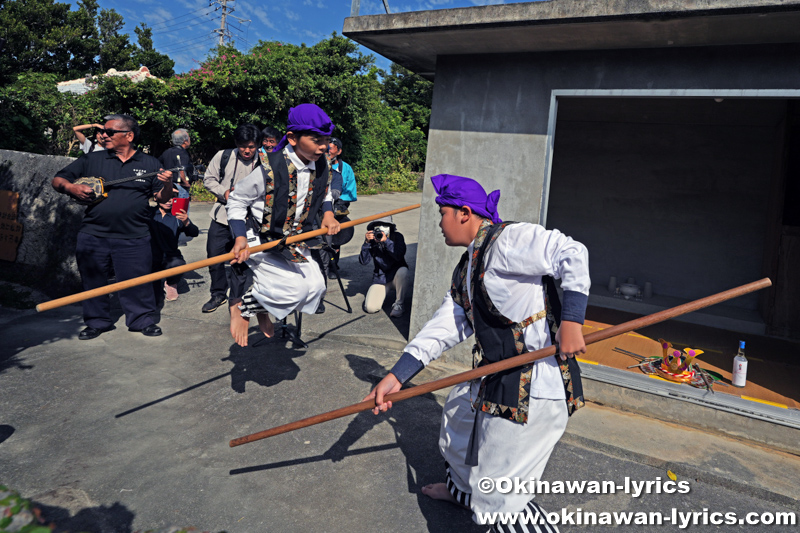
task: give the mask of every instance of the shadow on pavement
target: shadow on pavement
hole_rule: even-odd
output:
[[[59,313],[58,310],[45,312],[39,315],[27,315],[10,321],[0,326],[0,336],[4,348],[0,352],[0,374],[11,368],[22,370],[34,369],[33,365],[24,364],[25,358],[19,354],[29,348],[47,344],[51,344],[64,339],[74,339],[77,343],[77,334],[83,327],[81,311],[78,306],[68,306]],[[122,315],[121,310],[118,305],[113,305],[117,301],[115,297],[112,301],[112,319],[115,323]]]
[[[89,533],[130,533],[135,515],[125,506],[118,502],[108,506],[103,505],[95,507],[81,509],[73,517],[68,509],[62,507],[40,503],[39,501],[33,500],[33,505],[40,509],[42,518],[47,523],[52,523],[56,526],[52,533],[67,533],[79,531]]]
[[[8,425],[0,425],[0,444],[7,440],[15,431],[15,427]]]
[[[431,412],[431,402],[436,402],[433,394],[426,394],[394,405],[389,414],[376,416],[367,410],[355,416],[339,439],[323,455],[258,465],[230,470],[230,476],[329,460],[333,462],[338,462],[350,457],[399,448],[406,460],[406,487],[386,487],[387,492],[394,490],[405,490],[416,495],[419,507],[426,519],[429,532],[484,531],[472,522],[470,512],[447,502],[433,500],[422,494],[421,488],[425,485],[444,481],[444,463],[437,446],[440,408],[435,409],[437,416],[420,416],[420,413]],[[345,357],[357,378],[374,386],[386,372],[385,368],[372,359],[349,354]],[[349,448],[374,427],[387,421],[394,430],[396,443],[353,449]]]

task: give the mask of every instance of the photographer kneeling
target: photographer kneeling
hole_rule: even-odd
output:
[[[403,301],[405,284],[408,273],[408,266],[404,258],[406,247],[403,235],[397,232],[390,216],[371,222],[368,226],[364,243],[361,250],[359,261],[362,265],[367,265],[372,257],[374,265],[374,271],[372,283],[366,295],[364,309],[368,313],[376,313],[382,308],[386,295],[387,287],[394,287],[396,294],[396,298],[389,316],[394,317],[401,317],[403,313]]]

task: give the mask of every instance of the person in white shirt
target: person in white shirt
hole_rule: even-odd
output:
[[[280,320],[295,310],[310,314],[315,312],[326,291],[324,279],[316,262],[312,261],[309,247],[315,244],[307,241],[278,247],[251,256],[248,245],[248,208],[252,214],[253,229],[250,238],[255,245],[314,230],[318,212],[322,212],[321,227],[327,228],[329,236],[338,233],[340,226],[334,217],[330,187],[332,175],[325,155],[334,126],[327,114],[314,104],[302,104],[290,110],[286,134],[271,153],[261,153],[261,165],[239,183],[228,197],[227,210],[228,221],[235,240],[232,265],[246,263],[252,273],[253,287],[244,293],[241,306],[231,308],[231,332],[235,342],[246,347],[250,316],[256,314],[262,332],[269,338],[275,333],[267,311]]]
[[[87,154],[93,151],[105,150],[105,143],[106,139],[104,135],[100,133],[97,133],[95,142],[93,141],[82,133],[83,131],[91,128],[95,128],[101,130],[103,129],[103,125],[94,123],[90,124],[86,124],[74,126],[73,130],[79,143],[80,150]]]
[[[543,283],[546,276],[562,280],[563,304],[556,341],[560,343],[560,355],[453,387],[444,407],[439,443],[446,465],[446,482],[424,486],[422,492],[432,498],[449,501],[470,508],[477,523],[477,513],[539,511],[529,494],[482,492],[478,483],[485,478],[540,479],[551,452],[566,428],[569,409],[582,406],[582,390],[571,397],[571,386],[561,374],[565,367],[572,372],[573,381],[580,381],[575,356],[586,351],[581,329],[590,285],[587,248],[556,230],[529,223],[502,223],[497,212],[500,191],[487,194],[477,181],[457,176],[439,175],[432,178],[441,217],[440,226],[447,245],[467,247],[440,308],[405,349],[401,359],[365,399],[375,401],[375,415],[392,407],[383,397],[397,391],[420,370],[447,350],[474,334],[473,366],[478,367],[551,345]],[[518,524],[513,531],[553,531],[555,527]],[[491,531],[512,531],[496,523]]]

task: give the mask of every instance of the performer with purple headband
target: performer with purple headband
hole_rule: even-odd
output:
[[[338,233],[340,225],[334,217],[330,187],[332,175],[325,155],[334,126],[327,114],[315,104],[302,104],[290,109],[285,135],[271,153],[260,153],[261,165],[237,185],[227,202],[227,217],[235,240],[232,265],[246,264],[251,272],[237,275],[240,305],[231,307],[231,333],[237,343],[246,347],[250,316],[257,315],[261,332],[269,338],[275,333],[267,311],[280,320],[295,310],[313,315],[325,293],[325,282],[317,265],[311,258],[309,247],[316,243],[307,241],[278,247],[250,256],[248,244],[256,245],[313,230],[318,213],[323,212],[321,227],[327,227],[329,236]],[[252,280],[252,287],[246,288],[248,278]],[[248,216],[251,228],[248,232]]]
[[[470,508],[477,522],[477,513],[540,511],[529,494],[482,492],[478,484],[483,478],[540,479],[551,452],[566,428],[568,413],[582,404],[581,392],[576,390],[574,398],[562,373],[579,373],[573,356],[586,352],[581,330],[590,286],[587,248],[556,230],[548,230],[537,224],[502,222],[497,212],[500,190],[487,195],[480,183],[468,178],[444,174],[431,177],[441,217],[440,226],[447,245],[467,248],[453,274],[451,288],[445,295],[441,306],[407,347],[395,366],[365,399],[375,400],[376,414],[392,407],[383,396],[396,392],[427,364],[474,333],[473,366],[481,366],[551,345],[542,277],[549,276],[562,280],[563,298],[560,329],[556,335],[561,355],[453,387],[444,406],[439,445],[445,461],[445,482],[424,486],[422,492],[432,498],[449,501]],[[516,523],[512,531],[558,531],[554,525]],[[492,531],[510,531],[500,523],[492,525]]]

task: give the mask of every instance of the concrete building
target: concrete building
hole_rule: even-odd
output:
[[[343,34],[435,82],[425,177],[443,172],[475,177],[489,189],[501,188],[500,215],[506,220],[532,221],[560,229],[589,246],[593,287],[589,304],[641,313],[651,312],[769,276],[774,288],[684,318],[716,327],[752,333],[800,338],[800,211],[793,205],[800,197],[800,0],[612,0],[601,2],[555,0],[551,1],[346,18]],[[431,185],[425,181],[411,327],[412,336],[435,311],[449,285],[450,270],[441,266],[455,264],[462,250],[448,249],[441,238]],[[652,283],[654,296],[640,301],[616,299],[608,289],[610,276]],[[451,360],[469,364],[468,346],[449,354]]]

